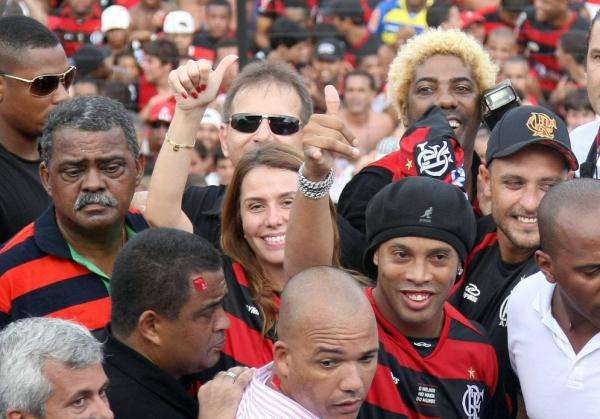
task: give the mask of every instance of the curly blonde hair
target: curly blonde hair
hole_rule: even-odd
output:
[[[396,108],[398,115],[402,116],[407,103],[410,86],[414,78],[415,66],[422,64],[428,58],[435,55],[454,55],[461,59],[466,66],[471,68],[475,82],[480,92],[490,88],[495,84],[498,68],[491,60],[489,55],[475,38],[458,30],[432,29],[413,37],[402,46],[396,57],[390,66],[388,78],[389,86],[389,98]]]

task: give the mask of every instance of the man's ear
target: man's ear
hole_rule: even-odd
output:
[[[373,262],[377,267],[379,264],[379,248],[378,248],[373,255]]]
[[[535,258],[536,262],[550,283],[555,283],[556,279],[553,272],[553,265],[551,256],[547,253],[542,250],[537,250],[535,253]]]
[[[284,380],[288,378],[291,367],[289,356],[289,349],[286,343],[280,340],[275,343],[273,351],[275,368],[278,375],[280,379]]]
[[[52,197],[52,190],[49,179],[50,175],[48,167],[44,161],[43,160],[40,164],[39,169],[40,177],[42,185],[50,197]]]
[[[222,151],[225,157],[229,158],[228,144],[227,140],[228,136],[229,124],[223,123],[222,123],[219,130],[219,139]]]
[[[145,310],[140,316],[138,320],[138,330],[141,336],[146,340],[150,342],[156,346],[160,346],[162,342],[161,334],[160,334],[162,326],[161,322],[164,321],[155,311],[151,310]]]
[[[11,410],[9,409],[6,413],[6,418],[9,419],[24,419],[27,417],[20,412],[21,411]]]
[[[486,198],[491,199],[491,176],[490,169],[483,164],[482,163],[479,167],[479,176],[481,180],[483,188],[482,189],[483,194]]]

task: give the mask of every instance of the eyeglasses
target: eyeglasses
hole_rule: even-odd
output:
[[[2,76],[30,84],[29,91],[34,96],[41,97],[50,95],[58,89],[61,82],[68,91],[74,79],[76,71],[76,66],[70,66],[68,70],[60,74],[50,74],[38,76],[31,80],[4,73],[0,73],[0,76]]]
[[[299,119],[295,117],[282,115],[261,115],[245,113],[241,113],[232,115],[230,121],[231,126],[236,130],[245,133],[254,133],[259,127],[263,119],[268,119],[270,129],[273,134],[280,135],[291,135],[298,132],[300,129],[301,124]]]

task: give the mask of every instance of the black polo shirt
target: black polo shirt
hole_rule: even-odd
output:
[[[104,369],[110,383],[107,393],[111,408],[116,418],[139,419],[198,419],[198,400],[189,395],[183,385],[143,356],[119,341],[107,330],[108,337],[104,347]]]

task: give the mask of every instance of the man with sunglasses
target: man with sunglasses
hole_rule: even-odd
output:
[[[170,82],[176,93],[177,105],[173,119],[153,172],[145,216],[152,225],[191,230],[190,222],[194,231],[219,247],[221,202],[226,190],[225,186],[199,188],[191,187],[184,191],[193,143],[205,108],[216,96],[222,79],[229,66],[236,62],[236,57],[231,55],[224,58],[213,72],[209,61],[189,62],[171,73]],[[224,121],[219,134],[222,150],[235,166],[245,153],[268,141],[283,142],[301,151],[302,136],[318,136],[333,131],[349,142],[354,139],[337,116],[317,114],[312,115],[313,108],[310,96],[299,75],[284,64],[260,62],[248,65],[236,78],[227,94],[223,110]],[[349,226],[345,220],[339,219],[341,232],[345,239],[340,253],[345,266],[358,267],[361,262],[355,246],[363,246],[363,238]],[[170,204],[174,202],[182,202],[181,208]]]
[[[36,142],[49,113],[57,104],[69,97],[67,91],[74,78],[75,68],[69,66],[65,53],[57,37],[43,25],[31,18],[22,16],[0,17],[0,244],[4,242],[26,225],[35,219],[48,207],[50,200],[40,181],[39,172],[40,160]]]

